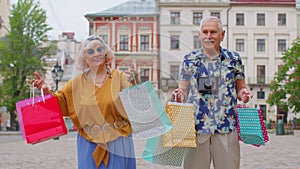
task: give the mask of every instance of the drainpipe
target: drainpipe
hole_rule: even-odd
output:
[[[227,48],[229,48],[229,12],[231,9],[232,8],[231,5],[230,6],[227,10],[227,34],[226,32],[227,36]]]
[[[156,4],[156,12],[158,13],[157,17],[158,21],[157,23],[158,23],[157,27],[158,25],[158,31],[157,29],[158,33],[157,31],[158,35],[158,47],[157,45],[158,53],[157,51],[158,55],[158,64],[159,68],[158,71],[159,69],[158,74],[158,92],[159,90],[158,95],[160,100],[161,96],[160,98],[161,94],[161,59],[160,44],[161,44],[160,39],[160,32],[161,34],[160,27],[160,3],[159,5],[160,1],[156,1],[155,6]]]

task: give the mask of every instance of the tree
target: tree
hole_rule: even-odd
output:
[[[19,100],[29,97],[29,81],[32,77],[35,70],[40,71],[41,75],[45,73],[44,67],[46,66],[46,62],[42,58],[46,56],[50,56],[50,52],[55,48],[55,43],[44,47],[40,47],[47,41],[47,32],[53,29],[46,24],[46,11],[40,8],[40,3],[33,0],[20,0],[12,6],[11,14],[9,18],[11,30],[4,39],[0,41],[0,56],[1,62],[0,71],[2,78],[2,85],[0,86],[1,104],[7,106],[9,110],[15,110],[15,103]]]
[[[300,87],[299,89],[300,83],[300,38],[296,38],[292,44],[291,48],[290,48],[284,53],[282,58],[283,64],[279,69],[278,73],[275,74],[275,76],[270,85],[271,93],[268,98],[267,102],[271,105],[276,105],[283,108],[286,112],[290,107],[290,109],[294,109],[294,112],[300,112]]]

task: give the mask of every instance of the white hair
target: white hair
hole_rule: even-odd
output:
[[[214,16],[209,16],[207,17],[206,17],[201,20],[200,26],[200,30],[201,30],[204,23],[210,21],[217,21],[218,22],[218,26],[220,31],[223,31],[223,26],[221,21],[218,17]]]

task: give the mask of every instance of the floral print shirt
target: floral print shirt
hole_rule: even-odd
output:
[[[235,81],[245,79],[245,76],[241,59],[238,53],[227,49],[221,48],[220,52],[220,56],[215,59],[211,59],[203,54],[203,48],[196,51],[186,54],[182,64],[182,68],[180,76],[180,80],[186,81],[190,81],[188,98],[187,102],[193,103],[195,110],[195,127],[198,134],[224,134],[233,131],[236,127],[236,120],[235,120],[237,101],[236,85]],[[212,93],[206,94],[198,91],[198,78],[206,79],[210,78],[215,80],[215,89],[212,84]],[[201,86],[200,79],[199,81]]]

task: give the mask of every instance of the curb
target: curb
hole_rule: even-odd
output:
[[[21,131],[0,131],[0,136],[5,135],[3,136],[8,135],[22,135]]]

